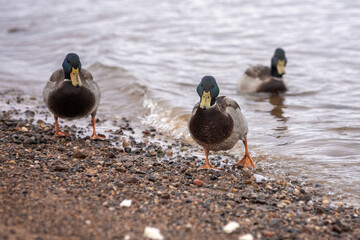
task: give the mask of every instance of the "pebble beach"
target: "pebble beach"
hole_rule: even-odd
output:
[[[84,135],[84,129],[91,126],[78,126],[71,122],[66,122],[61,127],[75,136],[53,139],[54,124],[42,120],[44,113],[50,119],[51,115],[40,110],[31,111],[24,109],[10,107],[0,114],[0,239],[183,239],[360,239],[360,213],[358,208],[339,201],[317,190],[317,184],[308,185],[289,177],[275,177],[260,167],[253,169],[246,169],[228,164],[219,171],[206,170],[200,171],[195,170],[205,161],[191,154],[200,151],[198,147],[180,141],[160,143],[157,139],[162,135],[154,128],[143,131],[140,140],[131,136],[134,132],[131,121],[124,118],[118,121],[114,128],[107,132],[105,141],[95,141]],[[20,104],[30,98],[19,93],[1,92],[2,102],[10,106],[16,102]],[[230,157],[222,160],[236,163],[235,160]],[[101,127],[101,118],[96,123]]]

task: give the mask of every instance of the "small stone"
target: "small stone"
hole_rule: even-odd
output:
[[[271,190],[272,188],[272,186],[267,184],[265,188],[266,189],[267,189]]]
[[[34,117],[35,116],[35,112],[34,112],[30,110],[26,110],[25,113],[26,116],[29,117]]]
[[[250,179],[248,179],[243,182],[247,185],[252,185],[253,183],[254,182]]]
[[[130,183],[135,183],[139,180],[135,177],[137,176],[131,176],[125,180],[127,181],[125,182]]]
[[[26,139],[25,139],[23,143],[26,144],[37,144],[36,140],[32,138],[28,138]]]
[[[253,176],[255,177],[255,181],[256,183],[260,183],[262,180],[266,180],[267,178],[263,176],[258,174],[254,174]]]
[[[130,144],[126,141],[123,141],[122,145],[124,149],[128,147],[129,147]]]
[[[11,160],[10,159],[9,164],[16,164],[16,161],[15,160]]]
[[[124,200],[120,203],[120,207],[130,207],[132,203],[132,200],[130,199],[126,199]]]
[[[68,171],[69,169],[69,167],[67,165],[63,164],[59,164],[55,166],[54,171]]]
[[[283,208],[287,205],[283,202],[279,202],[277,205],[278,208]]]
[[[82,151],[78,151],[72,156],[75,158],[83,159],[87,157],[87,154]]]
[[[88,226],[89,224],[90,226],[91,222],[90,220],[86,220],[85,222]]]
[[[277,197],[280,199],[285,199],[286,197],[286,195],[285,194],[281,194]]]
[[[325,209],[322,207],[317,207],[314,209],[317,214],[324,214],[325,213]]]
[[[232,233],[234,231],[238,228],[240,227],[239,223],[234,221],[230,221],[227,225],[223,227],[223,231],[224,231],[228,234]]]
[[[193,227],[191,223],[187,223],[185,226],[185,228],[190,229]]]
[[[173,151],[172,150],[168,150],[167,152],[166,150],[166,154],[169,158],[170,157],[173,155]]]
[[[193,184],[201,187],[202,185],[203,187],[203,181],[199,179],[195,179],[193,182]]]
[[[170,197],[169,193],[165,192],[161,194],[161,198],[164,199],[170,199]]]
[[[172,184],[175,188],[177,188],[181,186],[181,183],[180,182],[176,182]]]
[[[97,175],[98,174],[98,170],[96,169],[88,169],[87,172],[87,174],[92,175]]]
[[[322,203],[323,205],[327,205],[331,202],[329,200],[325,195],[322,199]]]
[[[300,193],[300,192],[296,187],[293,192],[294,195],[299,195]]]
[[[16,124],[10,121],[6,121],[4,122],[6,126],[12,126]]]
[[[342,233],[342,230],[339,226],[335,225],[332,227],[332,231],[339,233]]]
[[[181,148],[181,151],[187,151],[188,149],[189,148],[185,146]]]
[[[251,235],[253,234],[246,234],[239,236],[239,238],[237,239],[242,240],[252,240],[255,238]]]
[[[43,120],[39,119],[40,120],[37,120],[36,124],[37,122],[37,124],[42,126],[46,124],[45,123]]]
[[[154,149],[151,149],[149,152],[150,155],[152,156],[156,156],[156,153]]]
[[[334,204],[338,207],[344,206],[344,203],[340,201],[336,201]]]
[[[23,132],[28,132],[28,129],[25,127],[21,127],[19,130]]]
[[[272,237],[274,234],[274,232],[270,231],[266,231],[265,233],[264,231],[264,236],[270,238],[268,237]]]
[[[235,198],[235,194],[233,193],[228,193],[227,196],[228,198],[233,199]]]
[[[157,228],[147,226],[144,231],[144,235],[143,233],[144,238],[148,238],[154,240],[163,240],[164,238],[162,234],[161,234],[159,229]]]

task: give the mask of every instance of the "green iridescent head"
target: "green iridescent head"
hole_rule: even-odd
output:
[[[65,79],[71,79],[72,85],[75,87],[81,87],[82,85],[81,79],[80,77],[81,63],[78,55],[74,53],[69,53],[64,60],[62,65],[65,75]]]
[[[281,48],[277,48],[275,51],[274,55],[271,60],[271,75],[274,77],[281,78],[285,73],[285,67],[287,63],[287,59],[285,55],[285,51]]]
[[[203,109],[208,109],[215,103],[216,99],[216,98],[219,94],[220,91],[218,86],[214,77],[210,76],[204,76],[201,81],[197,87],[197,92],[201,99],[200,102],[200,107]]]

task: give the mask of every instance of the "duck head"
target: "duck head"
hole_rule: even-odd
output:
[[[208,109],[215,104],[216,100],[216,98],[219,94],[219,88],[214,77],[210,76],[204,76],[201,81],[199,85],[197,87],[197,92],[200,97],[200,108],[206,110]]]
[[[71,79],[72,85],[75,87],[81,87],[82,85],[81,79],[80,77],[81,63],[78,55],[74,53],[69,53],[64,60],[62,65],[65,75],[65,79]]]
[[[285,67],[287,63],[287,60],[285,56],[285,51],[281,48],[277,48],[275,51],[274,55],[271,60],[271,75],[274,77],[278,78],[282,78],[282,74],[283,76],[285,73]]]

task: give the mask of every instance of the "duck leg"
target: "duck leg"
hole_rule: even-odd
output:
[[[55,140],[57,136],[72,136],[72,134],[60,131],[58,123],[58,118],[55,114],[54,117],[55,121],[56,129],[55,133],[53,137]]]
[[[243,142],[245,147],[245,154],[243,158],[235,164],[236,166],[241,165],[245,166],[243,167],[248,167],[250,163],[252,167],[255,168],[255,166],[253,161],[248,151],[247,143],[247,139],[246,138]]]
[[[96,139],[104,140],[105,138],[96,134],[95,124],[96,120],[95,119],[95,115],[92,115],[91,124],[92,122],[93,129],[93,133],[91,137],[91,138],[95,140]]]
[[[197,170],[204,169],[213,169],[220,170],[220,169],[211,165],[210,164],[208,159],[209,151],[208,149],[204,148],[206,158],[205,161],[206,161],[205,165],[201,166],[202,167],[197,168]]]

